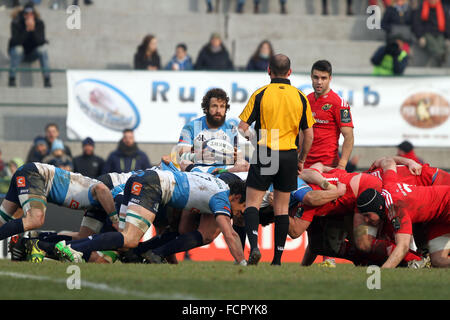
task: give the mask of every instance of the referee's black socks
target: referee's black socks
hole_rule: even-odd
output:
[[[281,259],[284,249],[285,244],[289,229],[289,217],[286,213],[285,215],[276,215],[274,218],[275,227],[274,236],[274,255],[272,265],[281,265]]]
[[[258,248],[258,238],[259,216],[259,212],[257,208],[255,207],[249,207],[245,209],[244,213],[245,227],[250,246],[250,249],[253,250],[254,248]]]

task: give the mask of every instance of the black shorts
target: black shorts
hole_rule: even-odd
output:
[[[32,163],[27,163],[19,168],[14,174],[11,180],[9,188],[5,198],[6,199],[17,204],[20,204],[19,195],[26,194],[35,195],[39,196],[46,197],[45,192],[45,179],[40,175],[38,170],[36,166]]]
[[[110,174],[106,173],[108,174],[104,174],[97,177],[96,180],[100,181],[105,184],[108,188],[108,189],[112,190],[114,187]]]
[[[263,157],[257,156],[257,151],[253,155],[247,179],[247,186],[262,191],[268,190],[269,186],[273,183],[274,189],[283,192],[290,192],[297,189],[297,185],[298,159],[297,150],[288,150],[275,152],[267,148],[260,151],[259,154],[267,155],[267,157]]]
[[[162,191],[159,177],[156,171],[148,170],[132,176],[128,179],[124,189],[123,205],[127,206],[130,204],[135,204],[141,206],[146,209],[149,210],[156,215],[159,209],[159,207],[162,201]]]

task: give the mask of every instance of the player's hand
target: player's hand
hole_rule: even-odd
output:
[[[346,185],[344,183],[338,182],[337,183],[337,189],[338,195],[339,197],[343,196],[346,192]]]
[[[345,170],[345,166],[339,165],[336,167],[336,169]]]
[[[112,226],[115,230],[120,231],[119,228],[119,223],[117,222],[118,223],[113,223]]]
[[[408,166],[410,172],[414,175],[421,175],[422,169],[422,165],[419,164],[414,161],[415,162],[411,162]]]

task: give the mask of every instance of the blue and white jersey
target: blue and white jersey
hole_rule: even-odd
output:
[[[226,141],[233,146],[239,149],[238,142],[238,132],[236,126],[227,121],[220,127],[216,129],[210,129],[207,124],[206,115],[197,119],[192,120],[184,126],[179,137],[178,146],[183,146],[192,147],[196,150],[202,150],[204,142],[213,139],[225,140]],[[215,163],[210,163],[202,158],[194,162],[200,164],[215,165]],[[216,163],[219,165],[224,163]]]
[[[114,172],[112,173],[108,173],[109,177],[110,176],[113,188],[114,188],[121,185],[125,185],[127,180],[133,175],[142,170],[138,170],[140,171],[133,171],[125,173],[118,173]]]
[[[61,169],[48,164],[38,163],[33,163],[37,168],[39,173],[44,179],[45,183],[44,192],[49,202],[66,207],[76,209],[86,209],[95,204],[91,191],[92,187],[101,182],[99,181],[82,175],[78,173],[74,173],[67,171]]]
[[[165,204],[171,207],[188,210],[197,213],[208,213],[216,215],[225,215],[231,217],[231,206],[229,200],[230,191],[228,185],[222,180],[210,174],[195,172],[179,172],[155,170],[159,176],[161,184],[163,203],[166,198],[168,200]]]

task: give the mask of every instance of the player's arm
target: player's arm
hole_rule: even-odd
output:
[[[337,188],[329,189],[331,190],[314,190],[307,193],[303,198],[303,203],[309,206],[320,206],[337,199],[342,196],[346,193],[346,185],[338,182]]]
[[[99,202],[110,218],[113,224],[117,224],[119,218],[115,208],[114,200],[112,196],[111,192],[108,187],[104,184],[100,182],[92,187],[91,191],[93,199]]]
[[[399,156],[395,156],[391,158],[397,165],[404,165],[408,167],[410,171],[413,175],[420,175],[422,170],[422,165],[411,159],[406,158]],[[371,166],[369,170],[370,171],[371,171],[377,168],[381,168],[381,163],[387,159],[390,159],[387,157],[383,157],[374,161]]]
[[[340,128],[341,134],[343,135],[344,139],[342,147],[341,157],[338,164],[337,168],[345,170],[347,164],[353,149],[354,141],[353,128],[351,127],[346,126]]]
[[[222,214],[216,215],[216,221],[222,233],[227,244],[231,254],[235,260],[237,262],[241,264],[246,265],[246,263],[244,263],[245,259],[239,235],[235,232],[231,224],[231,219],[227,216]]]
[[[384,158],[380,163],[380,168],[382,168],[384,173],[385,172],[391,170],[397,172],[396,168],[396,164],[394,160],[391,158]]]
[[[319,185],[322,189],[326,189],[327,190],[336,188],[335,187],[335,186],[329,183],[321,174],[318,170],[316,170],[308,168],[309,169],[304,169],[299,175],[299,177],[307,183]]]
[[[393,268],[397,267],[404,258],[406,255],[409,249],[409,245],[411,240],[411,236],[410,234],[402,233],[397,233],[395,236],[396,247],[395,248],[392,252],[387,260],[382,266],[382,268]]]
[[[303,129],[301,135],[302,133],[302,145],[298,158],[299,165],[298,166],[299,173],[303,171],[303,165],[305,162],[312,145],[314,136],[313,129],[312,127],[308,127],[310,128]]]

